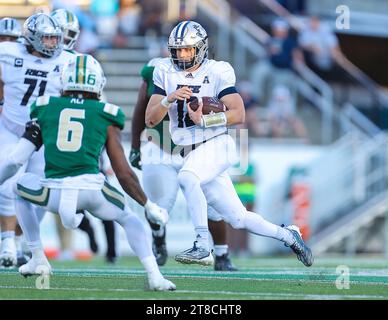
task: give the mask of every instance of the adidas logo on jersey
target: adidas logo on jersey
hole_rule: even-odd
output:
[[[41,59],[37,59],[36,61],[35,59],[35,63],[39,64],[43,64],[42,60]]]
[[[194,78],[192,74],[193,73],[189,73],[184,77],[187,78]]]

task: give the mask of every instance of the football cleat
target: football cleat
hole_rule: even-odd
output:
[[[161,237],[153,236],[153,252],[157,262],[158,266],[162,266],[166,264],[168,256],[165,239],[165,234]]]
[[[17,258],[17,262],[16,266],[19,267],[27,263],[30,259],[31,258],[27,255],[21,252],[20,255],[18,252]]]
[[[16,246],[14,238],[6,238],[1,241],[0,258],[0,266],[8,268],[16,266],[17,262],[17,255]]]
[[[217,271],[237,271],[239,270],[235,267],[233,265],[228,255],[228,253],[227,253],[220,256],[215,255],[215,261],[214,270]]]
[[[298,260],[300,260],[304,265],[308,267],[312,265],[314,260],[312,252],[310,248],[306,245],[301,236],[301,235],[300,231],[298,227],[294,225],[289,226],[284,228],[288,230],[292,233],[294,240],[294,244],[290,245],[285,244],[286,247],[290,247],[297,256]]]
[[[35,275],[52,275],[52,269],[46,257],[36,258],[32,257],[26,264],[22,265],[19,269],[19,273],[25,277]]]
[[[179,254],[175,256],[175,260],[178,262],[185,264],[198,264],[206,266],[209,266],[214,264],[214,260],[213,256],[211,252],[201,247],[197,247],[197,241],[194,241],[194,244],[192,248],[186,250]]]
[[[112,264],[112,265],[116,264],[117,258],[115,256],[107,255],[105,259],[108,264]]]
[[[148,279],[149,289],[155,291],[172,291],[176,290],[176,285],[170,281],[164,278],[164,277],[160,275],[158,276],[149,276]]]

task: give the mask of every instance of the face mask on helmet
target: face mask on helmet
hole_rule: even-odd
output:
[[[106,83],[106,79],[103,71],[98,61],[91,56],[86,54],[84,55],[78,55],[66,65],[65,65],[61,75],[62,89],[63,92],[68,91],[74,91],[94,93],[99,97],[102,93],[102,91]]]
[[[51,12],[51,17],[57,20],[57,21],[63,30],[64,42],[64,48],[69,50],[73,49],[75,45],[80,33],[80,29],[78,20],[76,16],[71,12],[67,10],[63,9],[59,9]]]
[[[24,24],[23,29],[23,36],[26,40],[28,44],[32,46],[34,50],[46,57],[54,57],[58,56],[61,52],[63,48],[63,34],[62,29],[57,21],[51,17],[43,13],[39,13],[32,16],[28,18]]]
[[[204,28],[199,24],[193,21],[183,21],[174,28],[170,34],[168,44],[168,49],[170,54],[170,58],[175,67],[179,70],[187,70],[195,66],[200,65],[204,61],[207,56],[208,50],[208,37],[206,32]],[[178,50],[185,48],[194,48],[194,55],[191,56],[190,59],[180,58],[178,54]]]
[[[21,35],[21,27],[19,22],[16,19],[7,17],[0,20],[0,36],[10,37],[16,39],[20,37]]]

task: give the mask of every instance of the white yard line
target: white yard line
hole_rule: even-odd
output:
[[[242,296],[248,297],[246,296],[261,298],[265,297],[274,298],[278,297],[289,298],[293,298],[295,297],[307,299],[319,299],[323,300],[328,299],[386,299],[386,297],[379,295],[352,295],[348,294],[340,295],[339,294],[333,295],[308,294],[296,293],[268,293],[246,292],[220,291],[211,291],[189,290],[177,290],[176,293],[201,294],[221,295]],[[133,289],[111,288],[106,289],[90,288],[70,288],[62,287],[64,288],[51,287],[47,292],[52,290],[59,291],[72,291],[95,292],[145,292],[144,290],[138,289]],[[29,289],[38,290],[33,287],[21,286],[0,286],[0,289]],[[81,299],[89,299],[90,297],[86,298],[78,298]],[[195,299],[198,299],[198,296],[195,296]]]

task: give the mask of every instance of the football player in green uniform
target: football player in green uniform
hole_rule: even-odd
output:
[[[117,221],[124,229],[130,245],[146,270],[150,289],[159,291],[175,290],[175,285],[163,277],[159,269],[152,251],[151,243],[146,234],[144,225],[125,203],[124,195],[107,183],[99,169],[99,159],[101,150],[105,147],[115,173],[124,191],[145,208],[147,218],[163,227],[169,218],[167,212],[149,200],[144,193],[135,174],[131,169],[125,157],[120,138],[120,131],[124,126],[125,115],[117,105],[100,102],[99,98],[105,84],[105,78],[100,64],[90,55],[77,55],[70,63],[65,66],[61,76],[63,91],[61,97],[40,96],[31,108],[31,119],[35,120],[27,124],[25,133],[15,149],[0,166],[0,184],[23,164],[34,151],[44,144],[45,168],[45,178],[41,179],[32,173],[27,173],[18,179],[16,188],[18,196],[17,207],[18,218],[32,253],[31,261],[19,268],[21,275],[43,274],[51,274],[51,267],[44,253],[39,232],[39,224],[35,215],[31,215],[30,207],[32,203],[43,207],[52,212],[58,213],[65,228],[77,228],[83,217],[82,211],[86,210],[100,219]]]
[[[80,33],[80,27],[78,19],[76,15],[70,11],[65,9],[58,9],[51,12],[50,16],[56,19],[62,28],[64,36],[64,50],[75,54],[79,54],[74,48],[79,37]],[[106,261],[109,263],[114,263],[116,259],[115,227],[113,221],[109,220],[102,220],[107,242]],[[79,229],[85,232],[89,236],[90,249],[95,254],[98,250],[98,246],[95,237],[95,233],[92,225],[86,215],[85,215],[79,227]],[[103,160],[102,156],[100,159],[100,169],[104,174]],[[58,228],[59,233],[63,233],[66,232],[59,223]],[[64,241],[61,243],[62,249],[70,245]]]

